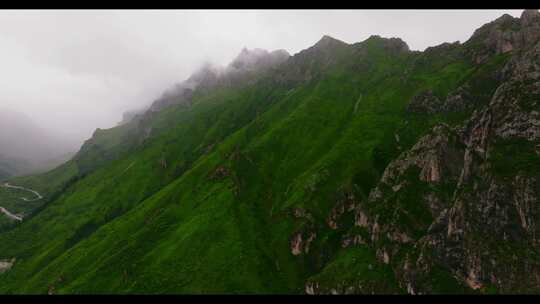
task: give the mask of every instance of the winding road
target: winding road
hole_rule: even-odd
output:
[[[7,188],[17,189],[26,191],[30,192],[36,196],[35,198],[31,199],[29,199],[25,197],[21,197],[21,199],[27,202],[35,201],[43,198],[40,193],[34,190],[19,186],[11,185],[8,183],[4,183],[3,186]],[[4,213],[7,216],[13,219],[18,221],[22,221],[24,217],[16,215],[10,212],[6,209],[5,208],[0,206],[0,212]]]
[[[18,189],[30,192],[37,196],[33,199],[28,199],[24,197],[20,198],[23,199],[25,201],[33,201],[41,199],[42,197],[38,192],[30,189],[19,186],[10,185],[9,183],[4,183],[4,187],[16,189]]]
[[[4,213],[7,216],[13,219],[18,221],[22,221],[22,217],[18,216],[13,214],[3,207],[0,207],[0,212]]]

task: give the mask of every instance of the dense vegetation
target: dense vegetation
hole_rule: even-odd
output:
[[[0,258],[18,258],[14,267],[0,276],[0,293],[304,293],[306,282],[315,281],[324,285],[326,281],[362,284],[361,292],[405,293],[405,289],[398,284],[391,267],[377,259],[375,249],[367,247],[342,248],[342,236],[348,233],[365,234],[350,215],[333,228],[326,223],[333,209],[351,193],[357,198],[366,199],[391,161],[410,148],[437,123],[443,122],[453,126],[463,122],[475,110],[487,105],[499,83],[498,73],[510,58],[507,54],[494,56],[479,65],[466,53],[467,45],[448,44],[413,53],[401,40],[373,36],[352,46],[326,36],[312,47],[289,58],[286,63],[259,74],[248,84],[217,85],[211,90],[195,91],[189,106],[179,104],[146,113],[144,117],[109,130],[98,130],[71,161],[47,173],[15,179],[11,181],[39,191],[46,197],[38,206],[32,206],[30,217],[0,234]],[[411,214],[399,224],[409,227],[412,235],[420,235],[434,219],[415,203],[429,185],[419,184],[404,190],[393,200],[372,210],[384,218],[392,216],[393,208],[406,209]],[[408,111],[408,106],[413,98],[428,90],[442,102],[461,88],[466,88],[475,101],[447,111],[432,113]],[[512,151],[514,143],[501,142],[492,158],[498,159],[496,170],[502,175],[517,169],[539,171],[537,161],[529,159],[530,152]],[[462,292],[463,288],[443,269],[433,269],[433,281],[438,292]],[[310,240],[300,254],[292,254],[292,241],[297,233]],[[515,152],[519,155],[509,163],[503,156]],[[443,195],[452,196],[442,184],[437,190]]]

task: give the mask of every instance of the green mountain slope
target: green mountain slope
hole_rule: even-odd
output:
[[[445,44],[419,52],[410,51],[404,41],[373,36],[362,42],[350,45],[326,36],[310,48],[262,70],[227,82],[208,77],[198,88],[167,100],[169,106],[152,109],[117,128],[96,131],[72,160],[50,172],[13,181],[44,193],[44,201],[25,221],[0,234],[0,259],[17,259],[10,270],[0,274],[0,293],[348,293],[467,292],[473,289],[454,271],[460,267],[433,262],[428,273],[402,273],[405,257],[417,255],[416,243],[424,238],[439,215],[420,203],[427,186],[415,179],[422,172],[414,168],[396,175],[411,182],[396,196],[380,187],[389,183],[387,173],[397,161],[419,149],[418,139],[431,135],[433,126],[442,123],[455,129],[491,105],[493,96],[508,80],[507,71],[521,58],[536,58],[521,52],[532,48],[534,44],[486,53],[482,46],[491,43],[491,36],[484,33],[507,28],[506,16],[478,32],[465,44]],[[436,191],[450,197],[458,178],[454,172]],[[396,243],[378,235],[383,227],[389,232],[414,241]],[[534,34],[540,22],[529,23],[528,13],[515,23]],[[463,158],[456,138],[457,150],[444,161]],[[528,149],[520,160],[535,164]],[[533,96],[528,112],[539,110]],[[374,191],[383,192],[381,200],[374,200]],[[530,255],[529,250],[515,252],[521,257]]]

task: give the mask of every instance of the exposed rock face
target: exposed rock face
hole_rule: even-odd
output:
[[[539,171],[530,168],[540,162],[535,150],[540,142],[540,42],[512,57],[504,69],[504,81],[495,92],[488,106],[474,113],[463,126],[454,128],[441,124],[387,167],[379,184],[370,194],[369,200],[357,208],[356,225],[368,229],[370,245],[374,247],[381,262],[392,264],[401,285],[410,293],[431,293],[438,287],[428,280],[436,269],[443,269],[456,285],[479,291],[490,288],[509,293],[520,292],[538,292],[540,284],[540,261],[531,257],[536,256],[540,246],[538,239],[540,216],[539,212],[540,182]],[[428,92],[416,98],[412,108],[430,111],[442,103]],[[539,12],[526,12],[519,21],[505,16],[497,23],[536,26]],[[414,249],[403,252],[402,243],[411,243]],[[527,163],[505,164],[526,156]],[[393,214],[383,215],[380,211],[394,208]],[[512,145],[516,155],[504,155]],[[355,236],[349,234],[346,245],[352,244]],[[505,48],[503,44],[497,46],[501,53]],[[393,256],[406,256],[394,261]]]
[[[536,10],[525,10],[520,18],[515,18],[506,14],[492,22],[485,25],[478,29],[465,44],[472,46],[472,51],[471,53],[473,61],[477,63],[483,63],[491,56],[506,53],[518,49],[523,49],[534,45],[540,38],[540,13]]]
[[[508,292],[527,291],[540,283],[540,265],[523,256],[538,250],[536,223],[539,219],[536,211],[538,199],[540,187],[538,180],[538,172],[527,172],[514,168],[503,177],[495,171],[500,161],[494,158],[501,142],[510,140],[537,143],[539,138],[538,107],[523,102],[536,97],[540,89],[540,78],[538,74],[538,44],[529,51],[511,61],[508,66],[509,78],[495,93],[489,107],[473,116],[463,130],[462,141],[465,145],[465,157],[460,181],[453,200],[453,204],[448,213],[448,227],[442,243],[434,246],[436,250],[443,252],[440,259],[450,265],[461,265],[454,270],[457,277],[466,278],[466,283],[475,290],[487,284]],[[526,151],[524,146],[519,148],[523,152],[532,156],[533,151]],[[522,284],[518,278],[528,281],[530,284]],[[524,250],[507,250],[512,247]],[[507,251],[499,254],[493,252]],[[528,70],[521,69],[526,65]],[[483,245],[477,244],[481,240]]]
[[[308,254],[310,249],[310,244],[314,241],[316,237],[316,233],[312,231],[300,231],[296,233],[293,236],[290,241],[291,253],[294,255]]]
[[[327,219],[327,223],[330,228],[335,230],[339,228],[339,223],[340,217],[344,214],[348,212],[352,212],[355,210],[357,202],[353,192],[346,192],[343,199],[339,200],[335,207],[331,210],[330,214]]]
[[[474,98],[470,92],[470,86],[466,84],[459,87],[455,90],[451,92],[442,100],[438,97],[430,90],[422,92],[414,96],[408,104],[407,111],[414,113],[430,114],[460,112],[460,111],[469,110],[479,106],[478,100]]]
[[[498,73],[497,89],[492,93],[489,103],[482,108],[466,83],[442,100],[430,91],[423,92],[412,99],[407,111],[433,114],[472,109],[476,109],[465,123],[456,127],[440,124],[387,166],[379,183],[371,192],[368,199],[354,204],[355,228],[342,237],[342,247],[367,246],[373,248],[380,263],[390,265],[401,288],[411,294],[426,294],[449,289],[464,292],[536,293],[540,291],[540,260],[536,259],[540,246],[538,238],[540,221],[540,116],[540,14],[536,11],[525,11],[520,19],[505,16],[477,31],[471,40],[482,38],[492,50],[475,53],[477,62],[485,62],[489,56],[512,52],[512,56]],[[308,294],[370,292],[357,288],[354,283],[337,282],[322,284],[317,281],[308,281],[305,287]],[[348,209],[342,204],[337,204],[330,214],[327,223],[333,230],[339,227],[339,218]]]
[[[443,177],[446,179],[451,178],[456,172],[456,167],[460,161],[460,151],[458,151],[451,146],[451,141],[456,140],[458,135],[447,125],[442,124],[435,127],[432,133],[420,139],[410,150],[406,152],[397,160],[391,163],[384,172],[381,182],[388,184],[393,184],[396,177],[404,174],[409,169],[415,167],[420,169],[418,178],[422,181],[432,183],[438,183]],[[376,200],[377,192],[373,192],[371,198]],[[399,191],[401,187],[396,187],[393,191]]]
[[[314,295],[316,291],[318,288],[318,284],[313,282],[308,282],[310,283],[306,283],[305,288],[305,293],[309,295]]]
[[[302,208],[293,208],[291,214],[298,222],[302,223],[302,227],[295,232],[290,238],[289,243],[291,252],[294,256],[308,254],[310,251],[310,247],[311,243],[315,240],[317,236],[317,232],[314,224],[315,220],[312,214],[308,211]]]
[[[0,274],[5,273],[3,272],[9,271],[17,259],[13,258],[9,260],[0,260]]]
[[[420,93],[412,98],[409,104],[407,109],[409,112],[413,112],[431,114],[439,112],[442,106],[442,101],[436,96],[435,96],[431,90]]]
[[[472,108],[475,104],[476,100],[469,91],[469,87],[466,85],[464,86],[460,86],[456,91],[450,92],[446,98],[443,109],[444,112],[456,112]]]

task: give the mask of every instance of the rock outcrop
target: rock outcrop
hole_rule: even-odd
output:
[[[526,10],[522,13],[521,18],[515,18],[507,14],[504,15],[494,21],[483,26],[474,32],[472,36],[465,44],[470,46],[470,54],[475,63],[484,63],[490,56],[506,53],[518,49],[524,49],[536,44],[540,38],[540,14],[538,10]]]
[[[532,258],[540,249],[538,239],[540,219],[538,204],[540,195],[539,160],[535,150],[540,141],[540,65],[540,42],[511,59],[505,67],[505,82],[499,86],[487,107],[474,113],[463,126],[454,128],[444,125],[437,126],[413,147],[388,166],[377,188],[372,191],[369,201],[357,210],[357,225],[368,229],[372,246],[378,249],[380,261],[392,263],[393,256],[406,256],[393,263],[400,282],[410,293],[430,293],[437,290],[426,278],[433,276],[432,270],[442,268],[457,286],[465,286],[472,290],[494,289],[506,293],[538,291],[540,284],[540,262]],[[419,98],[418,106],[431,111],[431,107],[440,105],[440,101],[428,93]],[[536,13],[526,13],[520,23],[536,21]],[[413,249],[405,253],[400,245],[412,241]],[[388,217],[380,214],[382,208],[395,210]],[[526,158],[526,164],[518,163],[519,158]],[[514,22],[504,16],[504,22]]]
[[[461,293],[468,292],[537,293],[540,285],[540,261],[536,257],[540,249],[539,235],[540,231],[540,79],[540,14],[536,11],[525,11],[520,19],[504,16],[476,32],[472,40],[483,36],[494,54],[515,51],[500,72],[501,82],[493,94],[488,105],[476,109],[463,124],[456,126],[440,124],[388,165],[377,186],[371,191],[368,200],[359,202],[355,207],[355,228],[343,236],[342,248],[369,246],[374,250],[379,263],[390,265],[401,288],[411,294],[425,294],[451,290]],[[441,100],[428,90],[414,97],[407,109],[412,112],[438,113],[464,109],[477,101],[464,86]],[[355,286],[338,283],[321,286],[320,282],[310,282],[305,286],[308,293],[335,290],[345,293]],[[330,226],[336,228],[335,220],[345,209],[338,205],[329,218]],[[485,61],[485,54],[476,53],[477,62]]]
[[[14,264],[16,260],[15,258],[11,258],[13,259],[5,260],[0,260],[0,274],[1,274],[10,270]]]

